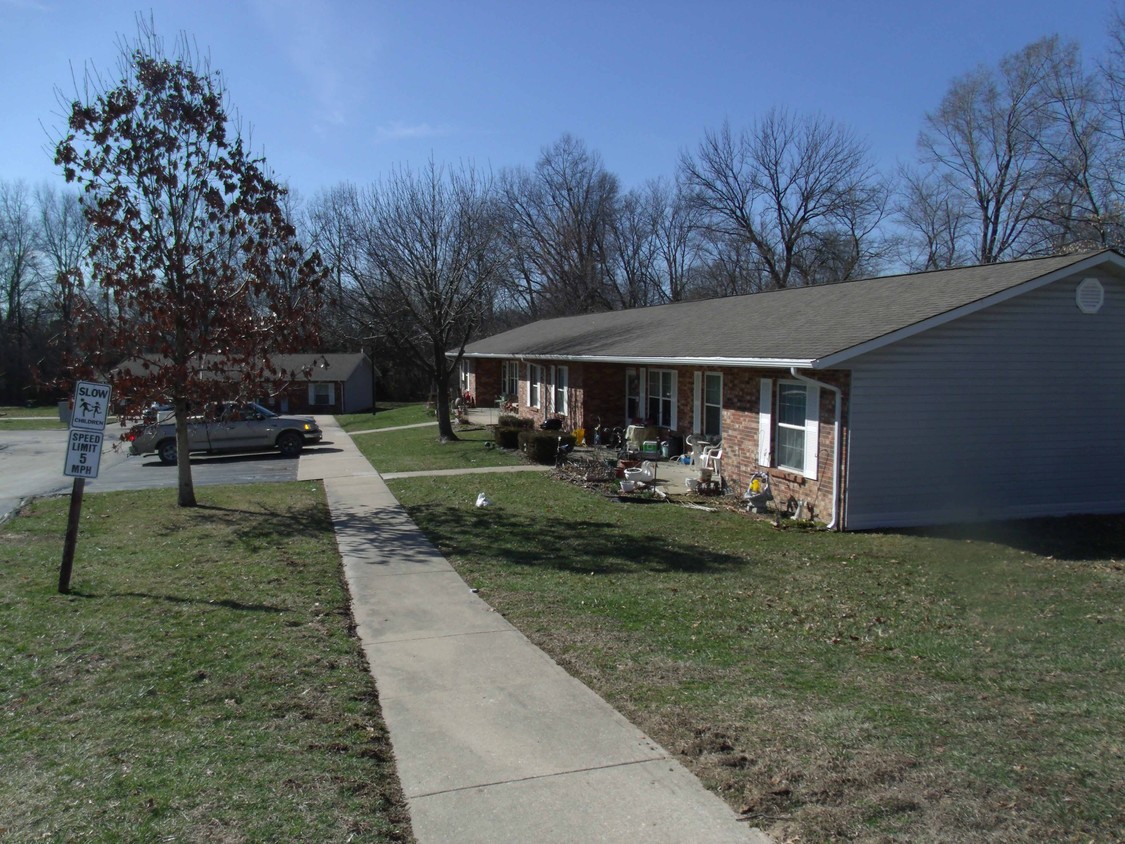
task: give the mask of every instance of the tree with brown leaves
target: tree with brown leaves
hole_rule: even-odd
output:
[[[269,359],[272,353],[312,349],[324,272],[318,254],[306,256],[282,207],[285,190],[271,176],[229,117],[224,83],[182,35],[169,55],[150,24],[141,23],[135,43],[121,45],[120,81],[109,88],[95,73],[86,74],[85,87],[67,106],[67,132],[56,144],[55,159],[69,181],[82,187],[82,207],[91,228],[90,258],[94,280],[113,306],[108,310],[87,307],[80,320],[86,329],[78,341],[82,358],[71,371],[75,377],[97,374],[111,378],[115,394],[138,404],[160,398],[175,407],[179,462],[179,505],[196,505],[187,451],[188,410],[213,398],[258,395],[293,374],[277,371]],[[132,367],[113,370],[122,360],[134,360]]]

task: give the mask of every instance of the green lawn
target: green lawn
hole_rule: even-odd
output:
[[[1125,824],[1125,518],[1063,519],[927,533],[839,534],[769,524],[728,509],[710,513],[669,504],[626,503],[540,474],[394,479],[390,488],[473,587],[530,638],[680,758],[736,810],[783,841],[1112,841]],[[55,592],[67,500],[42,500],[0,529],[0,678],[0,826],[12,841],[51,839],[94,841],[405,841],[411,837],[377,697],[352,629],[330,521],[318,483],[207,489],[194,511],[175,508],[173,491],[87,495],[71,596]],[[438,444],[435,427],[356,436],[357,442],[382,472],[518,461],[486,446],[488,430],[465,431],[460,442]],[[386,427],[418,422],[422,407],[381,411]],[[481,489],[495,502],[485,510],[473,506]],[[353,431],[375,427],[360,414]]]
[[[384,473],[407,471],[489,467],[520,464],[524,462],[520,456],[486,446],[493,441],[490,428],[472,428],[457,430],[458,440],[443,443],[438,440],[438,430],[436,426],[355,435],[353,439],[359,449],[375,468]]]
[[[370,413],[342,414],[335,417],[337,421],[346,432],[351,432],[425,423],[436,423],[435,413],[422,404],[413,403],[409,404],[379,404],[374,414]]]
[[[0,419],[21,417],[25,418],[30,417],[49,417],[58,420],[58,409],[57,405],[31,406],[0,406]]]
[[[66,430],[67,426],[59,421],[57,405],[31,407],[21,406],[0,406],[0,432],[11,430]],[[46,420],[35,417],[48,417]]]
[[[0,417],[0,432],[7,431],[19,431],[50,430],[67,431],[67,425],[58,421],[32,419],[24,417]]]
[[[409,824],[374,686],[355,636],[326,503],[319,483],[206,488],[199,509],[177,509],[174,490],[86,495],[70,596],[56,593],[68,499],[39,500],[0,529],[0,563],[4,586],[0,607],[0,705],[0,838],[15,841],[411,841]]]
[[[779,840],[821,841],[1118,840],[1125,825],[1125,518],[1071,519],[1000,526],[959,534],[839,534],[792,528],[781,530],[737,512],[706,512],[665,504],[627,504],[537,474],[391,480],[391,489],[474,589],[558,661],[674,753],[751,822],[773,831]],[[483,488],[495,506],[478,511],[474,495]]]

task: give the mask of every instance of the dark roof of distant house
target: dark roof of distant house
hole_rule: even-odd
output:
[[[1125,259],[1111,249],[1093,252],[875,278],[540,321],[470,343],[465,356],[650,363],[705,362],[728,365],[827,367],[877,347],[1074,273],[1108,265],[1125,274]]]
[[[342,382],[348,380],[368,359],[364,352],[355,353],[310,353],[280,354],[271,356],[270,360],[275,369],[296,373],[294,380],[316,382]],[[121,362],[115,369],[139,375],[145,371],[144,362],[137,358]],[[166,359],[157,357],[149,360],[150,368],[159,368],[166,363]],[[304,376],[303,371],[307,366],[311,370],[308,378]],[[209,377],[219,377],[218,372]],[[208,356],[208,360],[215,359],[214,356]]]
[[[312,366],[312,371],[308,380],[313,381],[345,381],[368,359],[365,353],[358,353],[294,354],[274,355],[270,359],[276,368],[300,372],[305,366]]]

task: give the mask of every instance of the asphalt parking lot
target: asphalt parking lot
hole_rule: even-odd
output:
[[[193,454],[190,458],[193,482],[197,486],[297,481],[299,460],[281,456],[277,451],[266,452],[222,455]],[[174,487],[178,484],[178,471],[176,465],[165,465],[154,455],[139,456],[129,455],[87,485],[88,492]],[[339,452],[329,441],[304,448],[301,459],[315,459],[317,455]]]
[[[25,498],[70,493],[73,479],[64,476],[65,432],[8,432],[0,437],[0,521]],[[214,455],[193,454],[191,458],[193,485],[198,486],[282,482],[297,480],[299,460],[282,457],[277,451],[244,454]],[[134,456],[108,444],[103,453],[98,478],[86,481],[86,494],[113,491],[142,489],[175,488],[178,483],[177,466],[162,464],[155,455]],[[304,449],[302,459],[315,460],[317,456],[337,453],[341,450],[328,441]]]

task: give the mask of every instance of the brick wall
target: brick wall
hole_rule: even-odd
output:
[[[723,474],[728,484],[740,494],[745,491],[751,475],[764,468],[758,464],[759,442],[760,378],[773,379],[773,393],[776,398],[777,381],[791,378],[786,371],[736,369],[724,371],[722,424],[723,430]],[[773,467],[768,468],[775,502],[792,509],[804,501],[811,509],[811,517],[826,523],[831,518],[832,506],[835,395],[831,390],[820,388],[818,461],[817,480],[811,480],[800,474]],[[842,389],[842,405],[840,443],[841,466],[846,467],[847,415],[850,378],[846,371],[816,373],[812,378]],[[842,503],[844,486],[842,477],[838,487]],[[776,424],[776,411],[773,415]]]
[[[600,422],[604,426],[613,427],[627,423],[624,417],[625,403],[625,367],[611,364],[585,364],[583,368],[583,407],[585,427],[591,429]]]
[[[709,369],[723,374],[723,403],[721,421],[723,433],[722,475],[731,490],[740,495],[748,486],[751,475],[764,468],[758,464],[760,379],[771,378],[775,398],[778,380],[792,380],[786,370],[728,368]],[[625,372],[632,367],[615,364],[569,364],[570,410],[566,422],[567,427],[591,430],[599,422],[608,427],[631,424],[625,417]],[[816,480],[775,467],[768,467],[775,500],[791,510],[803,501],[812,518],[826,523],[831,517],[832,505],[835,395],[830,389],[820,389],[818,467]],[[673,367],[677,375],[677,432],[685,437],[692,433],[695,367]],[[846,466],[849,372],[843,371],[816,373],[813,379],[842,389],[840,466]],[[540,423],[545,418],[542,409],[529,409],[526,361],[520,364],[519,414]],[[489,363],[488,377],[499,391],[500,361],[478,361],[477,378],[483,377]],[[550,379],[551,361],[530,361],[544,366]],[[839,485],[840,509],[845,492],[843,481]],[[485,392],[478,387],[478,404]]]
[[[567,366],[568,388],[568,409],[564,422],[566,428],[570,431],[580,427],[590,430],[596,422],[598,400],[605,385],[598,380],[597,370],[605,367],[570,362]],[[518,396],[518,415],[524,418],[530,418],[541,424],[547,416],[554,416],[554,412],[545,412],[543,407],[533,408],[529,406],[530,387],[527,378],[527,363],[541,365],[545,371],[546,386],[543,392],[542,401],[547,407],[551,406],[551,387],[552,367],[559,365],[551,361],[531,360],[520,362],[520,378]],[[591,382],[594,386],[594,411],[591,410]],[[497,373],[499,378],[500,370],[498,361]]]

